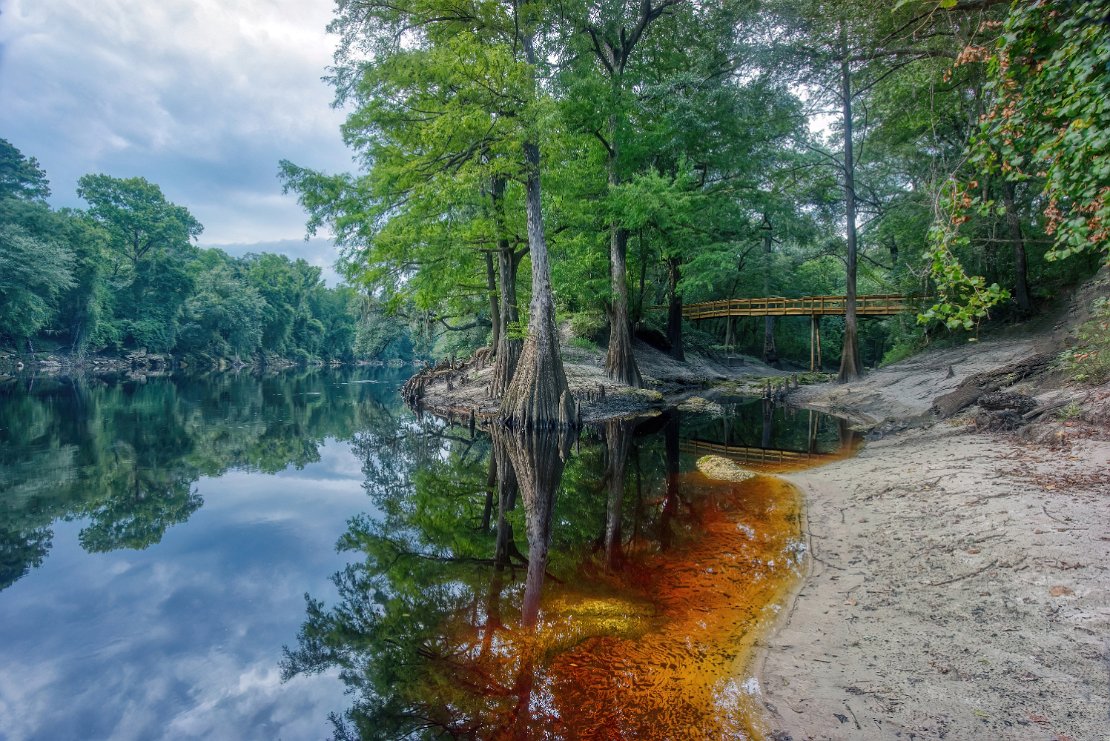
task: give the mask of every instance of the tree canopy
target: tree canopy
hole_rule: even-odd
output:
[[[175,354],[202,368],[237,362],[352,360],[357,356],[385,359],[411,358],[415,349],[406,327],[391,326],[377,301],[347,286],[327,288],[317,267],[273,253],[233,257],[215,249],[200,249],[194,243],[204,229],[187,208],[167,200],[160,187],[144,179],[92,174],[80,178],[78,193],[89,204],[86,210],[52,209],[45,200],[51,191],[46,176],[33,157],[27,157],[6,140],[0,140],[0,346],[20,352],[121,353],[136,350]]]

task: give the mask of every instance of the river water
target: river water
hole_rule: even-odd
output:
[[[756,403],[728,404],[712,415],[671,412],[636,422],[611,423],[578,436],[491,434],[412,414],[395,393],[404,377],[393,370],[297,371],[273,376],[229,375],[76,381],[44,378],[0,379],[0,739],[275,739],[436,737],[543,738],[741,737],[747,734],[754,687],[740,673],[745,647],[770,620],[804,561],[798,492],[777,478],[761,475],[738,484],[711,481],[696,469],[698,457],[715,453],[763,474],[818,463],[851,450],[852,437],[837,419]]]

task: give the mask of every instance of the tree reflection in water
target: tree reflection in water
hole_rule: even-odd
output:
[[[266,376],[220,374],[142,379],[34,379],[0,380],[0,591],[19,580],[45,561],[53,541],[53,524],[59,520],[85,520],[77,538],[87,552],[146,548],[161,541],[168,528],[184,522],[204,504],[194,485],[201,476],[217,476],[234,469],[271,473],[317,461],[324,438],[352,439],[357,436],[377,445],[398,435],[400,403],[389,384],[363,383],[366,379],[349,371],[298,371]]]
[[[366,487],[385,517],[354,519],[340,546],[360,552],[360,560],[335,577],[339,600],[331,607],[313,599],[296,647],[285,650],[283,677],[336,669],[356,699],[343,715],[332,715],[336,738],[567,738],[684,736],[743,737],[748,732],[745,696],[734,676],[755,628],[775,614],[769,608],[796,575],[802,552],[797,492],[779,480],[761,476],[740,484],[713,483],[680,461],[679,436],[686,421],[675,415],[636,426],[626,421],[607,424],[602,441],[586,440],[577,454],[568,457],[568,441],[552,434],[525,435],[499,430],[475,440],[448,427],[411,463],[412,489],[405,497],[369,478]],[[762,408],[752,417],[756,439],[767,439]],[[809,420],[800,418],[799,451],[811,441]],[[493,503],[490,470],[496,478],[497,519],[491,529]]]

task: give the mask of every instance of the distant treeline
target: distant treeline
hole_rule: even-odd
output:
[[[78,195],[88,203],[88,209],[52,209],[45,200],[51,193],[46,175],[34,157],[27,157],[7,141],[0,138],[0,347],[22,353],[48,351],[79,356],[91,353],[119,353],[137,349],[189,357],[199,362],[276,356],[297,361],[409,358],[414,350],[406,328],[387,319],[372,299],[352,287],[327,288],[318,269],[304,261],[267,253],[233,257],[217,249],[201,249],[194,244],[204,227],[184,208],[166,200],[159,187],[140,177],[124,179],[90,173],[79,180]]]

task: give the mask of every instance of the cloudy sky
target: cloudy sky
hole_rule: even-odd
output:
[[[350,159],[337,131],[343,114],[330,108],[331,89],[320,79],[331,59],[335,39],[324,32],[332,10],[332,0],[0,0],[0,136],[40,162],[52,183],[54,205],[83,206],[75,194],[76,180],[85,173],[102,172],[119,177],[142,176],[160,185],[170,200],[186,207],[206,226],[200,244],[228,246],[232,252],[265,249],[281,250],[324,266],[335,258],[329,241],[302,242],[304,217],[293,196],[282,196],[276,174],[278,161],[284,157],[304,166],[331,171],[350,169]]]

